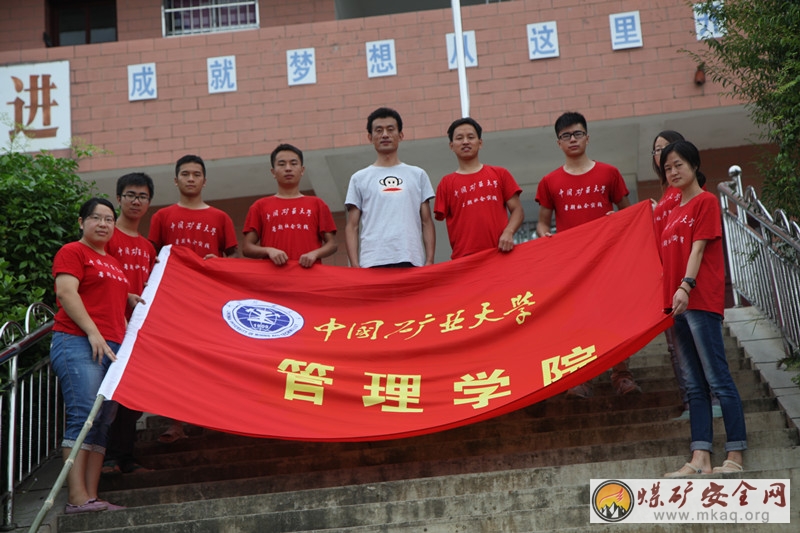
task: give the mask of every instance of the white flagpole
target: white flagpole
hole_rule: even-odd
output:
[[[461,9],[460,0],[451,0],[454,24],[455,41],[457,60],[457,65],[460,95],[462,117],[468,117],[470,108],[468,82],[467,83],[463,37],[463,33],[461,17]]]

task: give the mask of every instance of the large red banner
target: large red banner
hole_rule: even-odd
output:
[[[99,392],[129,407],[219,430],[255,436],[309,440],[374,440],[423,434],[483,420],[538,402],[595,376],[630,356],[672,323],[661,305],[661,267],[656,248],[649,202],[643,203],[552,237],[521,244],[507,255],[493,250],[423,268],[399,269],[356,269],[318,265],[306,270],[294,261],[279,268],[268,261],[240,259],[201,259],[181,247],[164,248],[143,296],[148,304],[136,308],[123,345]]]

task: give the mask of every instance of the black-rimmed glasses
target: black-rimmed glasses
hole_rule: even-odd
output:
[[[123,194],[120,197],[130,202],[137,200],[142,203],[149,202],[150,198],[149,194],[137,194],[130,192]]]
[[[583,138],[588,134],[584,131],[579,130],[572,132],[565,132],[558,135],[558,139],[562,141],[569,141],[571,137],[574,137],[577,141]]]

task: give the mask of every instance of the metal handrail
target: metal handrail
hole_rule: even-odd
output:
[[[19,367],[19,357],[27,350],[46,339],[52,329],[54,312],[50,307],[37,302],[27,308],[24,328],[15,322],[6,322],[0,329],[0,339],[2,346],[0,353],[0,368],[7,367],[7,378],[0,379],[0,442],[4,452],[0,457],[3,475],[2,490],[3,515],[0,531],[14,530],[16,526],[13,522],[13,507],[15,490],[20,482],[33,472],[58,449],[60,437],[63,433],[63,404],[60,398],[57,381],[49,366],[49,356],[41,359],[20,374]]]
[[[753,186],[743,189],[741,167],[733,166],[728,170],[732,181],[722,183],[718,186],[721,204],[728,259],[733,287],[734,304],[741,307],[743,299],[756,307],[776,324],[784,338],[787,355],[800,348],[800,225],[788,217],[784,211],[779,209],[770,213],[759,199]]]

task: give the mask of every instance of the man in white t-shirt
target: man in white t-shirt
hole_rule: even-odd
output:
[[[372,143],[377,153],[376,162],[352,175],[345,202],[347,213],[345,240],[349,262],[352,267],[404,267],[421,266],[433,264],[435,249],[435,232],[429,201],[435,195],[427,173],[421,168],[403,163],[398,158],[398,146],[403,137],[401,116],[394,109],[382,107],[370,114],[367,123],[368,138]]]

